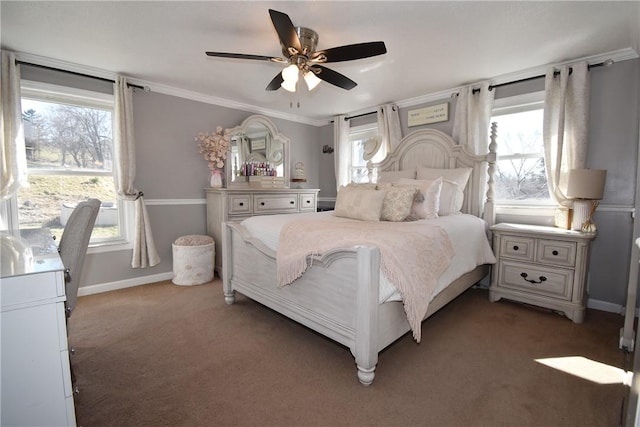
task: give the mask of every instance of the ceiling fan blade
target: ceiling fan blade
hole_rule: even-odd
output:
[[[314,72],[318,78],[326,82],[342,88],[348,90],[350,90],[357,86],[357,83],[345,76],[339,73],[328,68],[324,67],[320,65],[314,65],[311,69],[319,72]]]
[[[280,71],[272,80],[268,85],[265,90],[270,91],[274,91],[280,89],[281,85],[282,84],[284,80]]]
[[[372,42],[354,44],[337,47],[315,52],[312,56],[311,61],[318,59],[321,62],[326,63],[339,62],[366,58],[384,54],[387,52],[384,42],[380,41]],[[322,56],[326,57],[325,62],[320,59]]]
[[[209,52],[209,50],[206,54],[207,56],[229,58],[240,59],[257,60],[261,60],[273,62],[287,62],[282,58],[273,57],[261,55],[245,54],[236,53],[216,52]]]
[[[300,52],[302,52],[301,44],[295,28],[292,22],[287,14],[271,9],[268,10],[273,24],[277,32],[282,45],[287,48],[291,47]]]

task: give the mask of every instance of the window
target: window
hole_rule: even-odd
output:
[[[29,186],[20,189],[12,202],[10,223],[20,229],[47,227],[57,238],[61,236],[67,219],[77,203],[88,198],[99,198],[103,203],[91,239],[91,244],[124,242],[123,211],[117,199],[113,175],[113,132],[112,128],[113,96],[104,94],[45,84],[23,81],[22,94],[22,105]]]
[[[543,133],[543,92],[516,97],[496,100],[491,121],[497,123],[498,157],[495,178],[496,199],[499,204],[551,204],[547,183],[544,158]]]
[[[364,158],[364,147],[366,143],[370,138],[378,136],[378,130],[377,123],[371,123],[373,124],[364,125],[351,128],[349,134],[349,139],[351,150],[350,168],[349,175],[350,179],[349,182],[360,183],[365,183],[369,182],[368,171],[366,166],[367,162]],[[377,153],[371,160],[373,162],[378,162],[384,159]]]

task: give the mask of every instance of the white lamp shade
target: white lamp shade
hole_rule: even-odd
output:
[[[285,82],[290,82],[295,83],[299,80],[298,79],[299,70],[297,66],[293,64],[292,64],[283,69],[281,73],[282,77]]]
[[[598,200],[603,198],[604,189],[607,170],[583,169],[572,169],[569,173],[568,180],[567,197],[583,199]]]
[[[315,74],[314,72],[310,71],[308,71],[308,72],[304,74],[304,79],[307,85],[309,91],[313,90],[321,81]]]
[[[297,81],[293,81],[293,82],[284,80],[281,84],[281,87],[290,92],[296,92],[296,89]]]

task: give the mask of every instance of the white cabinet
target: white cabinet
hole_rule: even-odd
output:
[[[5,426],[76,426],[70,370],[64,307],[65,295],[63,265],[49,233],[37,237],[35,244],[25,244],[12,236],[2,235],[2,278],[0,283],[1,321],[1,404],[0,425]]]
[[[591,242],[596,235],[550,227],[504,223],[491,227],[497,262],[492,271],[492,280],[489,293],[491,301],[497,301],[502,298],[509,299],[543,307],[562,312],[576,323],[580,323],[584,320],[587,298],[587,277]]]
[[[219,274],[222,270],[222,223],[230,221],[240,221],[251,216],[260,215],[315,212],[317,208],[317,195],[320,189],[288,189],[284,188],[274,189],[239,188],[223,188],[217,189],[211,188],[205,190],[207,207],[207,233],[215,239],[215,267]]]

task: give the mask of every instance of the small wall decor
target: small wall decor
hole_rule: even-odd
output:
[[[426,107],[419,109],[408,111],[408,127],[440,122],[448,121],[449,102],[445,103]]]

